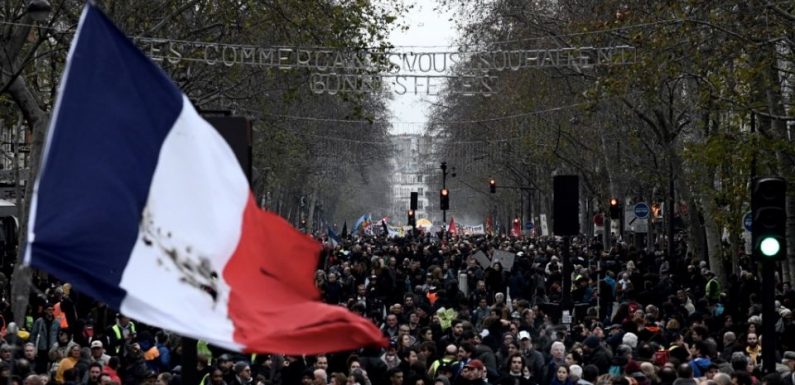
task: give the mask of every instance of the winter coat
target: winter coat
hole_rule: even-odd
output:
[[[39,317],[34,323],[31,332],[29,341],[33,342],[36,346],[37,350],[42,351],[48,351],[57,341],[58,333],[60,329],[59,323],[55,319],[48,321],[43,317]]]

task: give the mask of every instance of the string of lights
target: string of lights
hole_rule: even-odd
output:
[[[329,118],[291,115],[267,113],[259,111],[247,109],[239,109],[243,111],[250,113],[263,120],[265,116],[277,119],[331,123],[370,124],[379,123],[426,126],[431,125],[439,126],[458,125],[475,124],[509,120],[572,109],[591,106],[591,102],[581,102],[567,105],[548,108],[520,113],[483,119],[461,120],[437,121],[418,122],[416,121],[399,121],[388,119],[367,120],[355,119],[349,119]]]
[[[672,18],[653,22],[637,23],[616,27],[597,29],[587,31],[564,33],[554,35],[492,41],[483,43],[490,45],[497,45],[521,42],[540,41],[556,39],[610,33],[626,30],[645,28],[661,25],[681,23],[695,20],[683,18]],[[437,45],[390,45],[386,47],[371,47],[360,49],[363,51],[370,51],[377,52],[393,48],[456,48],[460,50],[469,46],[473,46],[476,44],[457,44]],[[172,39],[159,37],[137,36],[128,36],[132,39],[147,39],[186,44],[209,44],[203,41],[180,39]],[[0,24],[5,25],[32,27],[41,27],[37,24],[15,22],[9,21],[0,21]],[[314,49],[339,49],[339,47],[333,47],[318,45],[306,45],[301,48]],[[74,33],[76,28],[57,30],[58,33]],[[294,47],[290,45],[277,44],[272,47]]]

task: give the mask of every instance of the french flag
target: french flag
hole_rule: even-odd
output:
[[[384,337],[373,323],[340,307],[322,304],[312,279],[321,245],[294,229],[278,216],[258,208],[234,153],[217,131],[200,117],[187,98],[166,75],[133,45],[95,5],[87,4],[84,10],[68,57],[45,146],[41,169],[32,197],[25,264],[50,273],[134,319],[237,351],[306,354],[344,350],[370,345],[384,345]]]

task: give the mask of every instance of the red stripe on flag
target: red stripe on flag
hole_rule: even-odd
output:
[[[339,306],[332,306],[319,302],[319,293],[314,284],[314,272],[317,266],[320,244],[296,230],[279,216],[259,209],[250,194],[244,213],[241,238],[237,248],[224,269],[223,276],[230,288],[229,305],[229,316],[235,327],[233,339],[249,352],[295,354],[311,354],[347,350],[374,344],[384,346],[386,341],[378,328],[371,322]]]

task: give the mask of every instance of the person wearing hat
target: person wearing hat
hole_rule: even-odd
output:
[[[105,353],[105,350],[103,344],[100,340],[95,340],[90,343],[91,357],[91,363],[100,363],[103,367],[106,366],[110,359],[109,355]]]
[[[526,329],[519,332],[518,337],[520,345],[520,352],[524,358],[526,365],[530,372],[532,377],[536,379],[536,381],[540,380],[544,375],[543,370],[544,370],[545,360],[543,355],[535,349],[530,333]]]
[[[488,383],[485,380],[486,369],[484,364],[479,359],[474,359],[467,362],[462,369],[458,378],[454,381],[454,385],[484,385]]]

